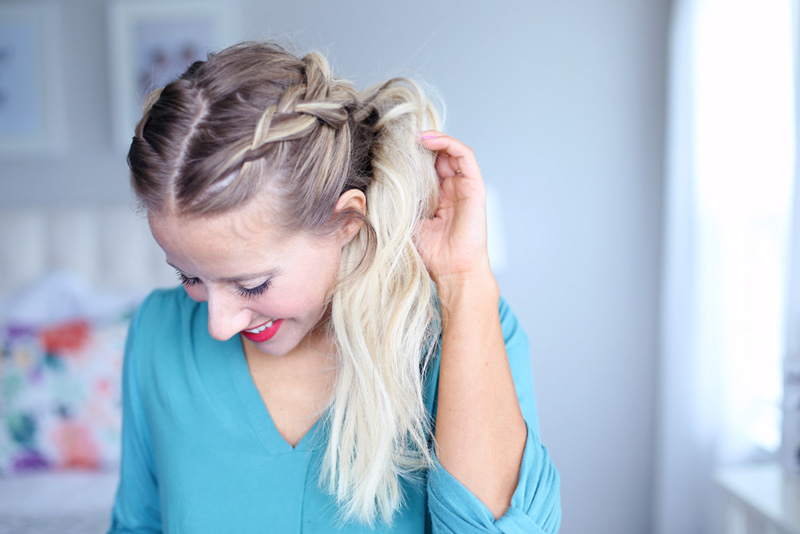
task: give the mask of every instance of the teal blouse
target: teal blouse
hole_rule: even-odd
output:
[[[438,463],[420,482],[404,481],[404,504],[390,525],[379,523],[371,528],[358,523],[340,523],[335,499],[319,486],[319,471],[326,435],[322,417],[294,448],[286,442],[277,430],[250,375],[239,336],[221,343],[209,336],[207,304],[192,301],[181,287],[153,292],[136,313],[128,338],[123,373],[123,425],[121,473],[109,534],[138,533],[359,533],[368,532],[421,533],[556,533],[560,523],[559,475],[540,441],[529,358],[528,341],[506,303],[501,300],[500,315],[514,381],[528,431],[518,484],[507,514],[495,521],[490,511]],[[437,355],[426,380],[426,406],[435,416],[439,361]]]

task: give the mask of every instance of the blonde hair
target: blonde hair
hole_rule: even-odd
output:
[[[342,518],[371,524],[379,518],[388,523],[403,502],[401,478],[411,477],[432,465],[429,449],[430,423],[423,399],[424,375],[441,333],[436,290],[413,241],[420,219],[431,216],[438,203],[438,180],[434,166],[434,155],[420,146],[415,133],[440,126],[436,108],[418,84],[405,78],[394,78],[359,95],[349,82],[333,77],[328,61],[317,52],[298,57],[271,43],[244,43],[222,51],[190,67],[178,80],[151,94],[135,133],[128,157],[133,187],[143,207],[152,212],[170,211],[187,216],[201,216],[238,210],[256,196],[268,195],[282,229],[325,235],[354,216],[363,219],[360,231],[343,252],[338,285],[333,293],[329,326],[338,351],[338,373],[327,421],[329,438],[322,465],[322,483],[338,501]],[[366,194],[366,214],[334,211],[340,194],[355,188]]]

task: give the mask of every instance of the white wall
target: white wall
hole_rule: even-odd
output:
[[[658,276],[662,187],[662,160],[668,0],[539,0],[511,3],[471,1],[333,2],[244,0],[243,38],[291,36],[301,49],[318,46],[329,54],[339,73],[364,85],[392,73],[418,72],[437,87],[448,104],[448,130],[475,148],[486,177],[499,191],[505,210],[510,267],[499,275],[501,286],[530,336],[543,437],[563,476],[564,534],[638,534],[650,531]],[[103,0],[72,0],[63,3],[63,64],[67,96],[68,152],[64,156],[0,161],[0,209],[22,205],[77,205],[124,202],[128,199],[124,155],[111,145],[104,8]]]

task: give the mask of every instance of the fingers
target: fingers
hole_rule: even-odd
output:
[[[437,152],[436,169],[440,176],[444,178],[459,175],[472,178],[481,178],[480,169],[472,149],[457,139],[434,130],[429,130],[419,133],[421,144],[430,150]]]
[[[441,179],[455,176],[458,169],[458,164],[455,160],[451,162],[451,158],[446,155],[438,154],[435,161],[435,167],[437,172]]]

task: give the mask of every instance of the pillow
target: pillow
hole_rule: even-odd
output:
[[[35,470],[72,468],[111,469],[118,465],[120,454],[121,420],[121,372],[126,332],[132,311],[104,321],[75,318],[44,326],[14,323],[7,323],[0,332],[0,476],[7,476]]]

